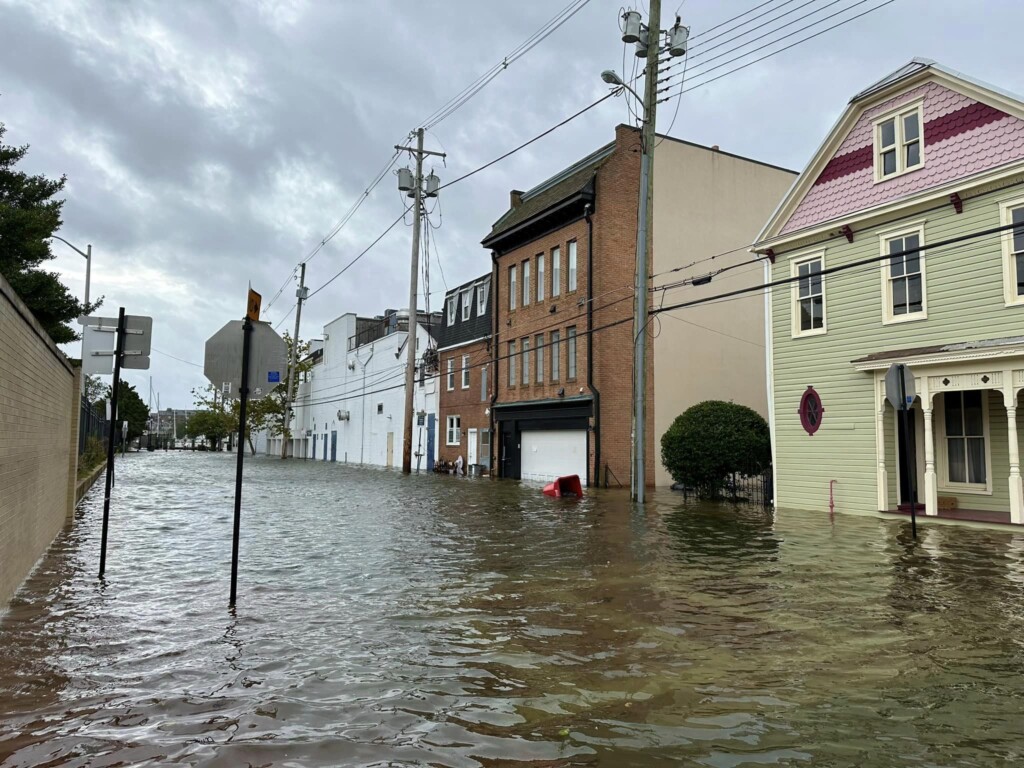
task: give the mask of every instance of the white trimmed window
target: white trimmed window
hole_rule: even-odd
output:
[[[450,391],[454,390],[455,386],[455,361],[452,357],[447,360],[447,390]]]
[[[508,364],[508,387],[513,387],[517,384],[516,375],[516,342],[511,340],[508,344],[507,360]]]
[[[484,316],[486,314],[489,295],[490,279],[483,281],[476,286],[477,306],[477,313],[478,317]]]
[[[537,334],[535,337],[535,365],[536,371],[535,373],[536,383],[540,384],[544,382],[544,334]]]
[[[923,101],[912,105],[903,107],[874,120],[875,181],[881,181],[920,168],[924,163],[923,122]]]
[[[939,450],[939,487],[945,490],[988,494],[992,492],[988,399],[988,390],[970,390],[958,392],[946,392],[942,394],[941,408],[937,408],[937,446]]]
[[[522,384],[527,386],[530,382],[530,342],[529,338],[523,338],[521,342],[522,362]]]
[[[522,263],[522,306],[526,306],[530,304],[531,289],[530,282],[530,261],[525,259]]]
[[[576,353],[576,327],[569,327],[567,330],[567,376],[570,380],[575,379],[577,374]]]
[[[447,311],[447,324],[450,328],[454,324],[456,309],[456,297],[452,296],[447,299],[446,307]]]
[[[545,257],[543,253],[537,255],[536,259],[537,263],[536,290],[536,298],[538,302],[542,302],[544,300],[545,292]]]
[[[517,266],[512,264],[509,268],[509,310],[516,310],[517,285]]]
[[[560,375],[560,335],[559,331],[552,331],[550,340],[551,356],[551,381],[558,382]]]
[[[462,379],[461,383],[462,389],[468,389],[470,386],[470,355],[462,355]]]
[[[556,246],[551,250],[551,297],[559,296],[561,292],[561,255],[560,248]]]
[[[461,417],[457,415],[455,416],[448,416],[446,422],[446,439],[447,445],[459,445],[461,442]]]
[[[577,244],[575,240],[568,243],[568,284],[567,291],[570,292],[577,290]]]
[[[465,291],[461,293],[461,317],[464,322],[469,319],[471,311],[472,289]]]
[[[792,285],[792,333],[793,337],[824,334],[826,330],[824,278],[821,273],[824,268],[824,252],[795,259],[791,262],[791,276],[796,278]]]
[[[1005,305],[1024,305],[1024,199],[1018,199],[1000,204],[1001,221],[1003,225],[1022,225],[1003,232],[1002,237],[1004,288]]]
[[[924,244],[924,223],[898,233],[884,233],[880,235],[881,255],[889,257],[882,260],[883,324],[922,320],[927,317],[925,268],[926,259],[922,248]]]

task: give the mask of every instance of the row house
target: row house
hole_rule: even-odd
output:
[[[446,292],[442,324],[436,334],[440,377],[438,418],[441,431],[438,453],[439,460],[453,464],[461,457],[465,467],[478,465],[482,473],[489,473],[491,465],[491,441],[490,406],[494,382],[490,374],[492,319],[491,275],[489,272]]]
[[[630,485],[632,429],[633,308],[641,136],[635,127],[619,125],[613,141],[526,192],[512,190],[509,207],[481,243],[492,252],[493,334],[492,343],[494,466],[500,477],[545,481],[563,474],[578,474],[589,485]],[[659,134],[655,148],[651,295],[665,296],[693,262],[722,250],[714,268],[729,270],[751,259],[745,248],[795,177],[794,172]],[[732,303],[727,309],[712,305],[677,314],[649,335],[645,484],[672,482],[657,458],[660,436],[684,409],[704,399],[731,399],[766,412],[763,340],[764,314],[762,297],[751,296]],[[718,282],[737,288],[758,283],[758,270],[735,270]]]
[[[904,510],[915,496],[927,514],[1024,523],[1018,419],[1024,375],[1024,104],[1018,97],[927,60],[916,59],[855,96],[759,236],[755,249],[768,258],[775,287],[770,291],[769,377],[777,506],[821,510],[832,494],[836,509],[860,514]],[[907,364],[915,397],[906,429],[886,397],[884,377],[893,363]]]
[[[389,309],[383,315],[368,319],[348,313],[325,325],[322,342],[316,343],[311,354],[313,364],[298,388],[295,406],[296,457],[388,467],[401,467],[405,405],[405,375],[409,337],[409,312]],[[432,469],[437,452],[437,350],[433,335],[441,321],[440,314],[419,314],[412,336],[416,345],[416,367],[414,399],[413,469]]]

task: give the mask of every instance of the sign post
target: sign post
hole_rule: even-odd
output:
[[[249,369],[253,321],[259,322],[261,303],[261,296],[250,288],[248,294],[247,311],[242,327],[243,331],[239,419],[235,489],[230,596],[229,605],[233,607],[236,602],[241,509],[241,501],[245,447],[245,435],[249,386]]]
[[[99,573],[100,578],[104,577],[108,534],[109,515],[115,451],[115,425],[117,421],[117,409],[120,371],[124,340],[125,314],[124,308],[120,307],[119,311],[116,334],[113,368],[113,378],[110,403],[110,416],[108,433],[107,459],[101,541],[101,547]]]
[[[908,485],[910,489],[910,507],[912,530],[912,536],[917,539],[916,516],[916,498],[917,494],[916,479],[916,462],[913,455],[908,422],[908,409],[914,398],[915,393],[912,375],[908,386],[907,376],[908,370],[906,365],[893,363],[886,374],[886,396],[890,403],[900,411],[903,430],[903,452],[906,462],[908,478]]]

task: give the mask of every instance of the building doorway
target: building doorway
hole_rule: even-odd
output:
[[[909,505],[913,495],[915,503],[919,504],[921,489],[916,487],[916,496],[913,494],[911,480],[916,479],[917,471],[916,449],[917,445],[916,434],[916,409],[912,408],[908,410],[906,421],[907,440],[904,436],[904,420],[901,414],[897,412],[897,451],[899,459],[899,493],[900,505]],[[910,456],[906,455],[905,447],[909,441],[910,448]]]
[[[478,434],[478,430],[474,428],[467,429],[467,465],[470,466],[478,463],[478,449],[477,444]]]
[[[388,432],[387,435],[386,460],[386,466],[390,468],[393,466],[394,436],[394,432]]]

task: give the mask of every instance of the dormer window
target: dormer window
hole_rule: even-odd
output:
[[[880,181],[923,167],[922,102],[885,115],[874,122],[875,170],[875,180]]]
[[[486,315],[489,291],[489,280],[486,280],[477,285],[476,289],[477,301],[477,312],[479,318]]]
[[[456,307],[456,297],[452,296],[447,299],[446,309],[447,311],[447,324],[449,327],[454,324]]]
[[[462,316],[462,320],[465,321],[469,319],[470,315],[472,291],[470,288],[470,290],[462,292],[461,296]]]

